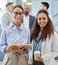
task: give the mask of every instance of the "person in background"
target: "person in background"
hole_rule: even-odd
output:
[[[12,20],[12,14],[11,16],[12,10],[14,6],[13,2],[8,2],[6,5],[6,11],[3,15],[1,19],[1,26],[2,30],[10,24]]]
[[[49,3],[47,2],[41,2],[40,6],[40,10],[46,10],[46,12],[49,8]],[[53,20],[50,14],[49,16],[51,19],[52,20]]]
[[[23,23],[24,25],[31,30],[32,27],[35,20],[35,16],[30,15],[29,11],[30,12],[29,6],[27,5],[24,6],[24,10]]]
[[[5,53],[5,56],[3,61],[3,65],[27,65],[27,58],[28,50],[25,50],[22,48],[17,49],[16,46],[14,49],[16,50],[13,52],[8,52],[8,46],[11,44],[29,44],[30,42],[30,30],[25,27],[21,22],[22,17],[23,13],[23,8],[19,5],[15,5],[17,6],[14,6],[12,10],[12,14],[13,20],[10,25],[3,30],[1,34],[0,48],[0,51]],[[26,34],[25,35],[25,33],[26,33]]]
[[[33,63],[33,65],[57,65],[56,62],[55,57],[58,56],[58,38],[57,34],[54,30],[54,28],[51,20],[50,20],[48,12],[45,10],[39,10],[37,14],[37,18],[33,25],[31,32],[31,38],[30,38],[33,45],[33,49],[31,50],[34,51],[30,53],[32,54],[29,58],[29,64],[32,64],[32,61]],[[34,58],[34,52],[36,51],[40,51],[40,55],[35,61]],[[31,62],[32,59],[33,57],[33,62],[32,60]]]
[[[40,6],[40,10],[46,10],[46,12],[49,8],[49,3],[47,2],[41,2]],[[49,15],[50,18],[53,22],[54,27],[56,32],[58,33],[58,27],[57,22],[54,22],[51,15]]]
[[[40,10],[44,9],[42,10],[48,10],[49,8],[49,4],[46,2],[41,2],[40,6]]]

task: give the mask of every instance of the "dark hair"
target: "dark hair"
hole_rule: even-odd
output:
[[[53,35],[54,33],[54,29],[51,19],[50,20],[49,15],[47,11],[45,10],[40,10],[39,12],[38,10],[37,17],[38,19],[38,15],[41,13],[47,14],[45,15],[48,17],[48,21],[45,27],[44,26],[44,30],[43,30],[39,39],[40,40],[42,41],[46,40],[46,39],[48,35],[50,39],[52,33]],[[36,40],[40,31],[40,27],[37,21],[37,18],[36,21],[35,20],[32,28],[31,31],[31,36],[30,40],[32,41],[33,39]]]
[[[23,7],[21,5],[17,5],[13,7],[12,12],[16,7],[17,9],[17,7],[22,9],[23,11]]]
[[[48,18],[49,14],[47,11],[43,10],[39,10],[37,14],[37,18],[38,16],[38,14],[42,13],[42,12],[46,14]]]
[[[8,2],[6,5],[6,7],[14,3],[12,2]]]
[[[41,2],[41,5],[42,3],[45,7],[46,5],[47,10],[49,8],[49,4],[46,2]]]

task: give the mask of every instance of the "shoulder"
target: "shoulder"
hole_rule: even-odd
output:
[[[8,14],[9,15],[7,12],[2,15],[2,19],[7,18],[8,18]]]
[[[49,16],[52,20],[52,17],[49,13]]]
[[[6,11],[3,15],[3,16],[7,16],[8,14]]]
[[[55,31],[53,35],[50,36],[54,37],[58,37],[58,33],[56,32]]]
[[[1,35],[4,35],[6,33],[7,29],[6,27],[2,30]]]
[[[4,32],[5,32],[5,33],[9,31],[11,29],[10,25],[8,26],[7,26],[1,31]]]
[[[30,32],[30,29],[25,27],[23,24],[21,24],[22,26],[23,31],[28,32]]]
[[[53,35],[51,35],[51,39],[53,43],[57,42],[58,44],[58,35],[55,31]]]
[[[35,18],[35,16],[31,15],[28,16]]]
[[[56,42],[58,39],[58,35],[55,31],[53,35],[52,33],[50,37],[48,36],[47,35],[46,41],[50,41],[54,42],[52,41]]]

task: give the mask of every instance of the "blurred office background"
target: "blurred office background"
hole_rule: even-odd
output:
[[[13,2],[16,6],[16,4],[24,6],[25,4],[29,5],[30,9],[30,14],[34,15],[35,17],[38,10],[39,10],[40,4],[42,1],[44,1],[48,2],[50,6],[49,7],[48,11],[51,16],[52,17],[54,26],[56,31],[58,32],[58,0],[4,0],[0,0],[0,25],[1,23],[1,18],[2,16],[5,12],[6,11],[5,6],[7,2]],[[0,54],[0,61],[4,60],[3,59],[4,54]],[[1,33],[1,24],[0,26],[0,35]],[[57,24],[56,25],[56,23],[57,23]],[[1,52],[0,51],[0,53],[1,53]]]
[[[58,26],[58,8],[57,9],[58,4],[58,0],[0,0],[0,25],[1,23],[1,18],[5,11],[6,11],[5,6],[7,2],[14,2],[15,6],[17,4],[24,6],[25,4],[29,5],[30,9],[30,13],[35,16],[36,16],[37,11],[39,10],[40,4],[42,1],[45,1],[49,3],[49,5],[50,5],[48,10],[50,15],[51,15],[53,19],[53,23],[56,30],[58,33],[58,28],[57,30]],[[1,24],[0,26],[0,32],[1,30]],[[57,24],[55,24],[56,22]]]

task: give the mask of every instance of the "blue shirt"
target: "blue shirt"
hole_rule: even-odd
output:
[[[35,41],[34,39],[33,47],[34,51],[40,51],[41,53],[42,45],[42,41],[41,40],[39,41]],[[37,40],[40,38],[41,34],[40,32],[37,38]]]
[[[42,41],[36,42],[34,40],[33,47],[34,51],[40,51],[41,53],[42,45]]]
[[[23,43],[21,44],[26,44],[30,43],[30,31],[26,28],[22,25],[24,24],[21,24],[21,25],[18,29],[12,22],[11,25],[4,29],[1,34],[0,47],[0,51],[4,52],[4,48],[8,45],[13,44],[18,44]]]

